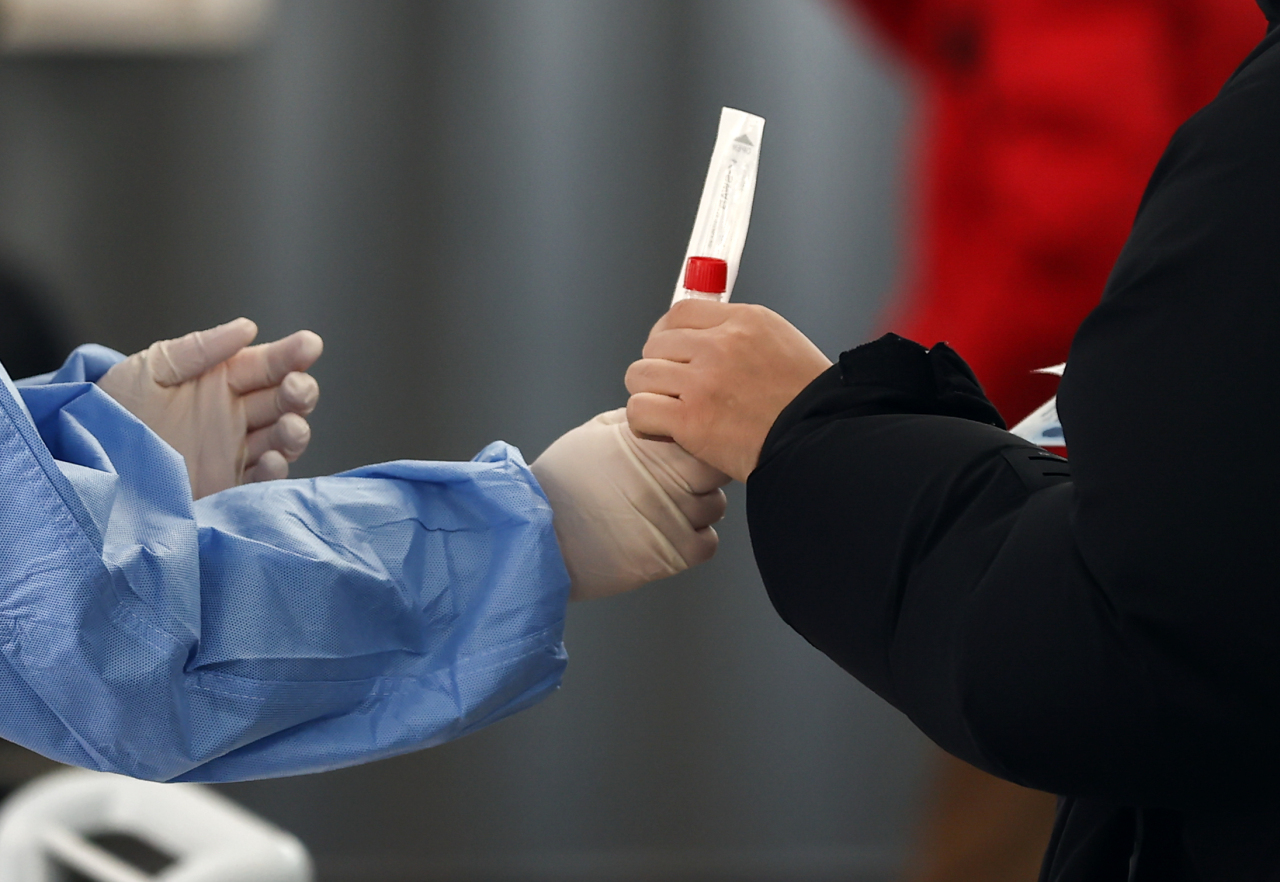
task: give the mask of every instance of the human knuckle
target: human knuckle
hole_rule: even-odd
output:
[[[637,391],[637,387],[643,376],[643,362],[638,361],[632,363],[627,369],[624,375],[624,385],[628,392],[633,394]]]
[[[710,495],[712,501],[711,508],[715,515],[715,521],[722,520],[727,511],[728,502],[727,497],[722,489],[715,489]]]
[[[680,399],[690,404],[701,405],[716,386],[718,371],[713,368],[694,372],[687,377],[680,391]]]
[[[699,564],[711,559],[718,550],[719,538],[717,532],[709,526],[698,531],[698,541],[695,554]]]
[[[626,408],[628,423],[634,428],[638,428],[648,424],[651,411],[649,407],[649,403],[644,397],[633,394],[629,399]]]
[[[697,301],[690,299],[686,299],[675,302],[669,309],[669,313],[675,316],[682,316],[697,309]]]
[[[751,347],[755,336],[751,327],[737,323],[726,325],[718,337],[719,351],[726,355],[735,354]]]

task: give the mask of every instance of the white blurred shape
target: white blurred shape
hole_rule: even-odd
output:
[[[276,0],[0,0],[0,49],[17,53],[122,53],[213,52],[233,50],[253,41],[265,31]]]
[[[1046,447],[1059,447],[1066,446],[1064,431],[1058,413],[1055,395],[1014,427],[1010,429],[1011,433],[1039,446]],[[1063,376],[1067,364],[1064,363],[1032,371],[1036,373]]]
[[[0,811],[0,878],[8,882],[50,882],[63,877],[61,868],[69,868],[96,882],[311,882],[314,873],[307,851],[295,837],[273,826],[210,789],[197,784],[161,784],[90,771],[68,770],[42,776],[13,794]],[[174,860],[155,876],[144,872],[96,844],[90,837],[113,833],[137,839]]]

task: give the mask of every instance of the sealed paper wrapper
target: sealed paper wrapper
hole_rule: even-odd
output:
[[[723,260],[728,265],[724,292],[718,298],[723,301],[729,300],[737,274],[750,220],[756,182],[760,144],[765,119],[730,107],[722,108],[716,141],[688,249],[683,260],[672,303],[686,298],[685,272],[690,257],[702,257]]]
[[[1063,429],[1058,415],[1055,396],[1011,429],[1011,433],[1039,446],[1046,447],[1065,447],[1066,443]],[[1065,363],[1039,370],[1035,372],[1062,376],[1065,369]]]

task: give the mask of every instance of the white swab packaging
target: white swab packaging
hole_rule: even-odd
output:
[[[1011,433],[1039,446],[1065,446],[1065,435],[1058,415],[1056,395],[1011,429]],[[1033,371],[1037,373],[1056,375],[1060,377],[1064,374],[1066,365],[1065,363]]]
[[[749,225],[756,183],[760,143],[765,120],[758,116],[727,107],[722,109],[717,137],[688,249],[683,262],[672,303],[697,296],[727,302],[731,295]],[[693,273],[688,272],[693,259]]]

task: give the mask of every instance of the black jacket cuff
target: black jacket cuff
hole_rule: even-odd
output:
[[[929,414],[959,417],[1005,429],[1007,424],[984,394],[974,373],[959,355],[944,342],[929,349],[892,333],[841,354],[838,362],[813,381],[782,411],[766,438],[759,461],[763,464],[784,444],[797,426],[808,421],[883,414]]]

